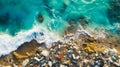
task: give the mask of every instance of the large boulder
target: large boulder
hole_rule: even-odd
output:
[[[31,40],[33,41],[27,42],[23,44],[19,47],[18,48],[18,49],[13,52],[13,54],[16,58],[23,59],[21,58],[26,58],[33,55],[34,53],[35,55],[36,49],[38,46],[38,44],[36,40]]]
[[[99,47],[98,43],[94,43],[96,42],[92,43],[83,44],[84,51],[88,53],[94,53],[95,52],[100,53],[104,51],[106,49],[103,47]]]

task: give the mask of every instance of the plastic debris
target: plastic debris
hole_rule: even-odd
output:
[[[63,55],[61,54],[57,55],[56,54],[56,58],[60,60],[62,59]]]
[[[87,40],[90,42],[88,43],[86,43],[82,42],[84,43],[78,42],[77,44],[77,40],[75,43],[72,39],[70,42],[66,43],[56,43],[58,42],[54,43],[54,45],[50,48],[37,47],[39,48],[34,55],[30,56],[30,59],[29,57],[25,60],[22,62],[22,66],[25,67],[114,67],[111,65],[114,65],[116,67],[120,67],[120,57],[117,53],[118,51],[114,48],[106,48],[99,46],[98,45],[95,41],[95,40],[91,38],[91,39]],[[19,56],[22,57],[22,56],[18,54],[15,51],[14,54],[15,56]]]

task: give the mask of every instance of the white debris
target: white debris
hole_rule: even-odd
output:
[[[58,45],[58,48],[61,48],[61,45]]]
[[[98,56],[97,52],[95,55],[96,56]]]
[[[116,53],[119,52],[114,48],[111,50]]]
[[[118,60],[119,66],[120,64],[120,55]]]
[[[51,67],[52,67],[52,62],[50,61],[49,60],[48,65]]]
[[[75,54],[72,54],[73,59],[76,59]]]
[[[22,63],[22,67],[25,67],[29,61],[29,59],[25,59]]]
[[[13,64],[13,67],[19,67],[15,64]]]
[[[48,55],[49,57],[49,51],[48,50],[44,50],[40,53],[43,55],[47,57]]]
[[[79,59],[81,57],[79,56],[78,56],[74,59]]]
[[[36,57],[34,57],[35,60],[40,61],[40,59]]]
[[[61,64],[60,67],[68,67],[66,66]]]

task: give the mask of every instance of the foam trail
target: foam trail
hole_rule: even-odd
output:
[[[95,0],[88,1],[84,0],[81,0],[82,2],[86,4],[90,4],[94,2]]]
[[[37,25],[36,24],[33,28],[33,29],[26,31],[22,31],[17,34],[17,36],[13,37],[7,34],[1,34],[0,37],[0,56],[3,55],[8,54],[13,51],[17,49],[19,46],[25,42],[29,42],[33,39],[37,40],[38,43],[45,42],[46,43],[46,47],[50,47],[50,43],[51,45],[53,41],[54,42],[60,40],[60,37],[55,34],[54,33],[49,31],[44,27]],[[41,27],[43,28],[40,28]]]

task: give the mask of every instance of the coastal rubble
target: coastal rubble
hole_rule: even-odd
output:
[[[35,55],[36,48],[40,45],[38,45],[37,41],[33,40],[31,42],[27,43],[25,43],[18,48],[18,49],[13,52],[13,55],[20,59],[21,58],[25,58],[33,55],[34,53]],[[29,48],[29,49],[28,50],[28,48]]]
[[[37,41],[33,40],[31,42],[27,43],[26,43],[21,46],[15,51],[11,53],[12,54],[0,58],[0,64],[1,66],[18,67],[120,67],[120,57],[119,52],[116,48],[112,46],[107,43],[96,41],[98,40],[93,37],[88,36],[82,34],[75,36],[76,35],[72,35],[65,38],[64,39],[65,42],[59,41],[52,44],[53,46],[49,48],[47,48],[43,45],[42,44],[38,44]],[[68,39],[70,40],[67,40]]]

